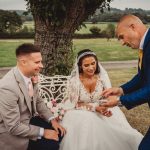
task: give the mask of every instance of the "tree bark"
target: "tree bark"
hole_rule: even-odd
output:
[[[40,47],[43,60],[43,64],[44,68],[42,69],[42,73],[45,75],[52,75],[59,74],[68,75],[69,73],[69,68],[71,68],[72,64],[72,58],[71,60],[72,50],[72,33],[64,33],[59,29],[55,28],[55,31],[52,26],[51,29],[49,24],[48,27],[46,23],[41,21],[38,19],[36,19],[35,22],[35,45],[39,46]]]

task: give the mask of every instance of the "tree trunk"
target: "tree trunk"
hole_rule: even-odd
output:
[[[65,33],[64,35],[63,30],[61,33],[61,30],[56,28],[55,30],[51,28],[50,30],[50,25],[47,29],[47,25],[43,22],[37,19],[36,18],[35,25],[35,45],[39,46],[41,50],[41,54],[42,54],[44,69],[43,67],[42,73],[45,75],[52,75],[59,74],[68,75],[71,67],[72,65],[72,33]]]

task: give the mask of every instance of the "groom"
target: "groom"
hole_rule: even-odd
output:
[[[28,150],[48,150],[50,149],[55,150],[59,150],[59,137],[63,136],[66,130],[62,126],[58,124],[53,115],[40,98],[38,94],[38,90],[37,85],[33,86],[31,81],[31,77],[37,75],[43,66],[42,63],[42,59],[40,49],[32,44],[21,44],[16,50],[17,66],[8,72],[0,81],[0,150],[26,150],[28,147]],[[42,119],[38,117],[34,117],[37,113],[44,117]]]
[[[120,103],[126,107],[128,109],[135,107],[144,103],[148,103],[150,107],[150,29],[147,29],[146,27],[139,18],[133,15],[127,15],[122,18],[121,19],[117,26],[116,30],[116,34],[118,38],[122,43],[122,45],[125,45],[130,47],[133,49],[139,49],[139,55],[138,72],[133,78],[133,79],[121,86],[117,88],[111,88],[107,90],[103,91],[102,95],[106,97],[109,101],[103,106],[112,107]],[[149,150],[150,148],[150,128],[147,133],[143,139],[139,147],[139,150]]]

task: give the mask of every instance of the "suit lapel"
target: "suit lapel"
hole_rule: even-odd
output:
[[[148,48],[146,48],[150,41],[150,29],[148,29],[148,31],[144,41],[143,49],[143,53],[142,62],[141,69],[138,67],[139,72],[143,72],[144,60],[147,49]]]
[[[148,31],[144,41],[143,50],[145,50],[147,45],[150,41],[150,29],[148,29]]]
[[[28,93],[28,91],[26,87],[25,82],[18,70],[16,66],[14,69],[14,73],[16,80],[17,81],[21,91],[25,97],[25,100],[30,112],[31,112],[32,115],[31,99]]]

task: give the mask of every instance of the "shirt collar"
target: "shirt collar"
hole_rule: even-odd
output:
[[[31,83],[31,78],[26,77],[21,71],[18,67],[19,74],[20,73],[23,78],[25,82],[26,87],[28,88],[28,85],[30,81]]]
[[[142,49],[143,50],[144,43],[146,35],[147,35],[148,29],[147,29],[142,38],[142,40],[141,40],[139,49]]]

